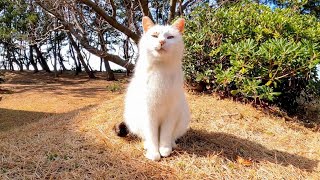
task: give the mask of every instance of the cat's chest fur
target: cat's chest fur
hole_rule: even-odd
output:
[[[167,111],[176,103],[176,99],[179,95],[180,86],[179,77],[179,73],[166,70],[155,70],[151,72],[148,72],[145,81],[146,99],[145,99],[148,106],[152,109],[154,108],[157,112],[158,113],[162,111],[166,112]]]
[[[145,81],[146,90],[150,93],[146,93],[149,94],[151,96],[155,96],[155,98],[165,98],[170,96],[174,93],[174,89],[175,89],[174,85],[177,80],[177,75],[171,72],[155,71],[154,72],[150,72],[147,74],[146,83]]]
[[[160,68],[156,69],[155,68],[146,72],[147,77],[146,80],[146,86],[148,86],[152,88],[156,88],[159,87],[159,88],[164,90],[169,89],[174,87],[171,86],[175,84],[173,83],[177,83],[178,73],[177,71],[173,70],[168,70],[164,68]]]

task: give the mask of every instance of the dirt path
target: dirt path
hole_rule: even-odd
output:
[[[55,78],[43,73],[34,74],[25,72],[23,73],[7,73],[6,78],[8,79],[6,83],[0,84],[0,87],[4,93],[0,94],[2,98],[0,102],[0,114],[1,112],[0,130],[9,129],[29,123],[36,122],[43,118],[45,118],[57,114],[67,113],[87,106],[100,104],[103,100],[107,100],[117,95],[107,91],[107,87],[117,83],[108,82],[102,79],[88,81],[85,75],[78,76],[68,75],[62,75],[61,77]],[[118,83],[120,88],[121,85]]]
[[[36,178],[81,179],[89,178],[106,179],[207,179],[320,179],[320,133],[311,131],[297,124],[264,114],[250,106],[226,100],[219,100],[215,97],[204,95],[187,94],[192,114],[191,130],[178,143],[179,147],[172,156],[163,159],[159,162],[150,162],[143,157],[143,149],[139,139],[133,137],[121,138],[116,137],[112,130],[113,125],[122,120],[123,104],[123,91],[119,90],[126,86],[124,82],[107,82],[103,80],[93,80],[89,81],[84,77],[77,77],[69,76],[53,79],[44,74],[34,75],[19,73],[10,75],[10,81],[0,85],[0,89],[6,90],[7,94],[0,94],[3,98],[0,102],[0,178],[7,179],[19,178],[26,179]]]

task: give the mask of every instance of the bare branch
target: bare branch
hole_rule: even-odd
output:
[[[106,58],[110,61],[123,67],[127,68],[128,70],[132,70],[134,67],[134,65],[127,61],[123,59],[116,55],[110,54],[104,51],[98,49],[90,45],[89,41],[88,40],[85,36],[85,34],[80,34],[81,32],[76,30],[75,25],[66,21],[65,21],[63,17],[54,11],[52,11],[45,6],[45,5],[38,1],[37,3],[44,9],[46,13],[48,13],[58,19],[61,24],[64,25],[65,29],[67,29],[79,42],[83,47],[91,53],[94,54],[99,57]]]
[[[166,23],[170,24],[171,21],[175,18],[176,8],[177,0],[170,0],[170,8],[168,22]]]
[[[85,37],[83,37],[73,30],[74,29],[67,24],[66,23],[66,27],[76,39],[78,39],[80,44],[87,50],[91,53],[94,54],[99,57],[103,58],[107,58],[108,60],[128,69],[131,70],[134,68],[134,65],[126,61],[119,57],[120,56],[110,54],[106,52],[93,47],[93,46],[90,45],[88,41]]]
[[[93,47],[94,46],[91,46],[86,38],[80,35],[76,32],[73,29],[69,24],[65,24],[66,28],[72,33],[72,35],[76,37],[79,41],[82,46],[91,53],[96,55],[99,57],[106,58],[110,61],[115,63],[130,70],[132,70],[134,66],[130,63],[124,60],[118,56],[110,54],[106,52]]]
[[[139,2],[141,10],[142,11],[144,16],[148,16],[154,23],[154,21],[148,7],[148,0],[139,0]]]
[[[90,0],[76,0],[78,1],[84,4],[85,4],[90,7],[105,20],[112,26],[116,29],[120,31],[129,37],[134,41],[135,41],[137,44],[140,38],[139,36],[128,28],[119,23],[114,19],[106,14],[105,10],[101,8],[95,3]]]
[[[116,19],[116,8],[115,4],[113,0],[109,0],[110,6],[111,4],[112,12],[112,18],[115,19]]]
[[[197,0],[190,0],[186,1],[181,7],[181,11],[183,12],[189,5],[195,4],[193,3],[197,2]]]
[[[53,31],[61,30],[63,27],[63,25],[61,25],[59,26],[49,30],[50,31],[46,32],[47,33],[43,35],[39,38],[34,40],[36,41],[35,42],[31,42],[28,44],[33,45],[35,45],[33,44],[39,43],[43,41],[47,40],[47,39]]]

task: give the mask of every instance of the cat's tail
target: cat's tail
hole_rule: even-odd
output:
[[[121,137],[125,137],[126,136],[129,134],[129,130],[126,124],[124,123],[126,122],[122,122],[118,124],[117,123],[114,127],[114,130],[117,136]]]

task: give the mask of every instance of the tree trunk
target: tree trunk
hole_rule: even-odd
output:
[[[6,57],[8,61],[9,65],[9,70],[14,71],[14,68],[11,57],[10,56],[10,52],[8,48],[6,48],[6,53],[7,51],[6,56],[8,57]]]
[[[54,74],[56,78],[57,76],[57,58],[56,47],[56,43],[54,42],[53,54],[54,58]]]
[[[102,70],[103,58],[100,58],[100,70],[98,71],[102,72]]]
[[[170,24],[173,19],[175,18],[176,6],[177,0],[170,0],[170,8],[168,22],[166,23]]]
[[[61,53],[60,41],[59,40],[57,46],[58,44],[58,52],[57,52],[59,59],[59,63],[63,71],[66,71],[66,67],[64,66],[63,61],[64,61],[62,56]]]
[[[78,75],[81,71],[81,65],[79,69],[79,65],[76,57],[75,56],[72,45],[70,42],[69,46],[69,50],[70,54],[74,61],[75,67],[75,75]]]
[[[7,70],[7,66],[5,62],[7,61],[3,61],[2,63],[5,70]]]
[[[23,51],[25,62],[26,60],[25,66],[26,64],[26,68],[29,72],[30,68],[30,64],[31,64],[27,55],[27,51],[25,48]]]
[[[36,50],[37,56],[41,63],[40,63],[43,69],[44,71],[45,69],[45,71],[50,73],[51,71],[48,65],[41,52],[37,45],[35,44],[34,46],[33,44],[33,48]]]
[[[91,71],[90,70],[86,63],[85,62],[80,50],[80,49],[74,40],[71,34],[69,33],[67,33],[68,36],[72,45],[76,51],[77,55],[77,56],[79,60],[83,66],[85,70],[89,77],[90,78],[95,78],[95,76],[93,72]]]
[[[53,51],[54,63],[53,67],[54,65],[54,76],[57,77],[57,44],[55,39],[52,40],[52,38],[51,38],[51,42],[53,46]],[[54,34],[54,38],[58,37],[57,36],[57,32],[55,30]],[[49,36],[51,37],[51,35]]]
[[[12,52],[12,58],[13,62],[15,62],[19,68],[20,71],[23,71],[23,65],[21,61],[17,61],[19,60],[16,58],[14,50]]]
[[[109,61],[105,59],[104,58],[104,62],[106,71],[107,77],[106,76],[107,81],[112,81],[116,80],[114,74],[111,69],[110,66]]]
[[[106,77],[107,81],[111,81],[116,80],[114,75],[110,67],[110,65],[108,59],[105,57],[103,58],[104,62],[106,71],[107,79]],[[99,32],[98,34],[101,47],[101,50],[105,52],[107,51],[107,49],[105,45],[105,40],[104,40],[102,32]]]
[[[39,72],[36,61],[34,61],[33,53],[33,49],[32,45],[29,45],[29,60],[34,69],[34,73],[35,73]]]
[[[59,63],[63,71],[66,71],[67,70],[63,62],[64,61],[60,51],[58,52],[59,62]]]
[[[14,71],[15,70],[11,59],[9,59],[9,69],[10,71]]]
[[[77,59],[76,60],[78,65],[77,72],[78,74],[82,72],[82,65],[79,58]]]

